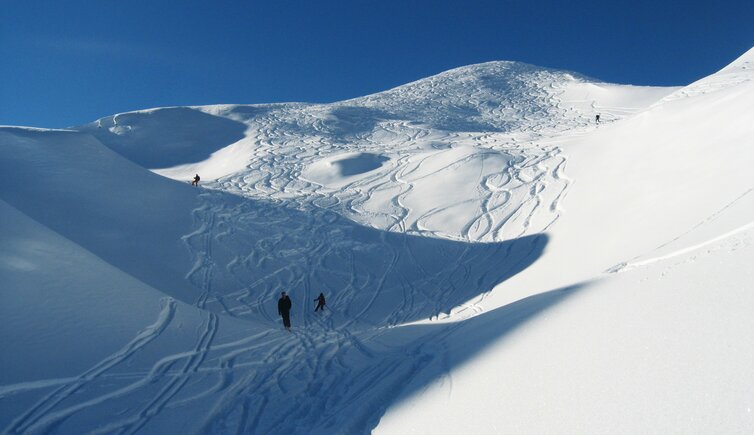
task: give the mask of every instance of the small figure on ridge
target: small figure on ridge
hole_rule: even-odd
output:
[[[196,174],[191,184],[194,186],[198,186],[198,181],[199,183],[200,178],[198,174]]]
[[[317,299],[314,300],[319,302],[318,303],[315,309],[315,312],[321,309],[323,312],[326,304],[325,299],[323,292],[322,294],[321,292],[319,296]]]

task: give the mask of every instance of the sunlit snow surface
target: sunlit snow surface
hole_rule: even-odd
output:
[[[754,75],[751,51],[721,71],[681,89],[604,84],[576,74],[511,62],[493,62],[460,68],[380,93],[333,104],[238,105],[162,108],[115,115],[68,131],[0,127],[0,269],[1,279],[0,428],[7,433],[625,433],[752,432],[754,428],[753,272],[754,248],[754,125]],[[293,298],[293,332],[283,331],[275,304],[282,290]],[[314,300],[323,291],[329,308],[314,314]],[[199,189],[188,184],[196,173],[202,177]]]

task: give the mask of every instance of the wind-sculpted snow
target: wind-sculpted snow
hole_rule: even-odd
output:
[[[70,367],[28,366],[22,379],[9,373],[0,395],[5,404],[0,419],[6,433],[91,432],[97,433],[207,429],[216,432],[268,432],[283,428],[295,433],[329,433],[342,427],[356,433],[376,424],[386,405],[397,396],[395,385],[407,384],[428,364],[443,366],[441,353],[457,326],[393,328],[428,318],[466,318],[481,313],[477,305],[494,286],[525,269],[540,256],[548,241],[545,234],[494,243],[470,243],[372,229],[315,206],[306,212],[278,201],[261,201],[193,187],[154,175],[109,151],[90,136],[75,132],[4,129],[0,134],[4,149],[1,197],[10,205],[1,208],[8,224],[1,235],[6,249],[0,265],[11,290],[2,309],[25,307],[12,314],[3,312],[9,334],[2,335],[13,355],[23,358],[36,354],[29,349],[50,346],[50,336],[92,350]],[[294,303],[294,336],[279,329],[275,302],[281,290],[289,291]],[[60,330],[42,321],[35,305],[41,301],[72,316]],[[62,291],[33,296],[34,305],[24,306],[23,299],[35,294],[24,290],[39,281]],[[329,296],[326,313],[311,313],[311,302],[321,290]],[[56,276],[67,275],[63,284],[51,284],[49,273],[31,275],[26,272],[40,267]],[[114,290],[131,295],[117,305],[108,304]],[[114,315],[119,309],[144,310],[137,316]],[[498,330],[500,334],[517,323],[505,322]],[[172,417],[176,411],[187,416],[177,423]],[[28,245],[45,246],[42,256]],[[26,321],[36,326],[28,331],[21,330]],[[72,308],[87,299],[85,308]],[[68,355],[62,349],[50,355]]]
[[[751,259],[753,254],[751,160],[752,73],[749,52],[724,70],[682,89],[605,84],[575,74],[511,62],[493,62],[460,68],[374,95],[328,104],[227,105],[156,109],[110,116],[72,131],[0,127],[0,268],[1,280],[0,427],[4,433],[403,433],[694,432],[751,432],[752,349],[747,340],[752,329]],[[292,332],[283,330],[276,304],[282,290],[293,300]],[[322,292],[328,297],[326,310],[314,313],[314,300]],[[197,172],[202,178],[197,188],[188,183]]]
[[[151,168],[163,168],[205,160],[213,153],[242,139],[246,128],[244,124],[226,118],[218,117],[185,107],[175,107],[116,115],[102,119],[90,125],[86,130],[118,153],[144,167]]]
[[[129,274],[169,295],[189,301],[197,294],[191,286],[186,285],[184,277],[188,266],[188,257],[180,240],[192,227],[191,211],[196,205],[196,192],[152,174],[104,147],[91,136],[71,131],[35,131],[24,129],[1,129],[0,137],[3,148],[0,161],[5,169],[0,172],[0,198],[27,215]]]
[[[306,291],[294,291],[294,333],[288,333],[262,315],[242,323],[231,317],[193,308],[153,293],[150,289],[112,268],[104,267],[100,260],[0,203],[7,224],[0,233],[7,254],[43,267],[58,277],[69,262],[78,265],[65,275],[71,286],[66,292],[25,292],[30,280],[44,284],[45,279],[19,271],[4,274],[12,286],[4,295],[2,339],[7,351],[0,357],[4,368],[12,368],[17,358],[42,363],[26,372],[32,382],[22,382],[6,370],[3,374],[1,422],[5,433],[163,433],[170,432],[257,433],[287,432],[294,433],[365,433],[375,425],[386,406],[401,393],[408,393],[470,358],[491,342],[573,293],[569,290],[555,292],[476,318],[472,323],[479,334],[472,342],[461,332],[460,323],[381,328],[350,322],[344,298],[333,298],[326,313],[314,314],[305,305]],[[509,256],[525,261],[500,274],[514,273],[542,249],[544,240],[537,239],[509,246]],[[72,366],[58,367],[66,346],[86,350],[87,358],[78,357]],[[42,322],[39,318],[50,305],[69,313],[56,324]],[[20,251],[21,240],[47,246],[45,250]],[[29,347],[38,347],[42,354],[33,359]],[[374,305],[390,305],[390,301],[378,298]],[[18,328],[29,321],[35,330]],[[52,343],[64,338],[59,350]],[[34,308],[22,310],[24,300]],[[457,349],[449,359],[447,349]],[[410,285],[411,275],[402,277]]]
[[[93,314],[54,334],[43,326],[36,335],[18,334],[11,348],[28,358],[56,336],[80,349],[89,344],[100,350],[67,367],[31,366],[20,377],[9,374],[0,392],[0,400],[15,403],[0,415],[5,432],[165,433],[179,431],[266,433],[283,431],[295,433],[369,432],[392,401],[419,389],[572,292],[555,292],[485,315],[482,302],[496,286],[522,272],[541,256],[550,238],[542,232],[558,220],[570,181],[564,174],[567,158],[556,145],[534,142],[567,131],[574,135],[589,129],[594,105],[582,105],[590,95],[564,91],[585,79],[522,64],[499,62],[458,69],[376,95],[329,105],[289,104],[158,109],[106,117],[77,131],[3,130],[0,135],[3,147],[0,197],[22,215],[5,236],[33,226],[35,234],[64,255],[41,258],[14,238],[3,265],[15,288],[7,307],[22,305],[23,289],[31,285],[28,267],[62,271],[68,260],[77,265],[46,303],[65,312],[109,282],[103,296],[127,289],[130,298],[115,305],[89,304]],[[280,330],[275,301],[282,290],[292,296],[294,335]],[[310,308],[320,291],[328,296],[327,312],[314,314]],[[25,315],[7,316],[16,331],[26,318],[43,325],[32,309]],[[113,153],[111,149],[132,161],[182,181],[178,183],[153,175]],[[146,310],[138,316],[120,318],[118,307],[134,310],[140,302]],[[202,174],[201,190],[185,183],[196,171]],[[88,329],[100,330],[95,343],[87,343]],[[429,319],[451,323],[404,326]],[[109,326],[91,318],[120,319]],[[446,349],[465,349],[449,359]],[[52,353],[59,360],[68,355],[63,350]],[[92,280],[89,269],[103,277]],[[464,335],[476,330],[470,343]]]

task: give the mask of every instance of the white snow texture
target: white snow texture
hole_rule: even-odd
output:
[[[330,104],[299,103],[160,108],[110,116],[66,131],[0,126],[0,430],[4,433],[283,433],[287,434],[526,433],[754,433],[754,147],[754,48],[720,71],[681,89],[607,84],[572,73],[513,62],[493,62],[459,68],[373,95]],[[291,332],[283,329],[276,302],[284,290],[293,301]],[[327,298],[326,310],[314,313],[315,299],[322,292]],[[196,173],[202,177],[197,188],[189,183]]]

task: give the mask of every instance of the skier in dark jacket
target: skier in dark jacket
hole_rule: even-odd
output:
[[[198,174],[196,174],[191,184],[194,186],[198,186],[198,181],[199,183],[200,178]]]
[[[320,293],[319,297],[316,299],[314,300],[318,302],[318,303],[315,309],[315,312],[321,309],[324,311],[324,308],[326,304],[325,302],[325,298],[323,293]]]
[[[282,292],[280,298],[278,302],[278,313],[282,316],[283,322],[285,329],[290,330],[291,326],[290,321],[290,311],[292,306],[292,302],[286,293]]]

